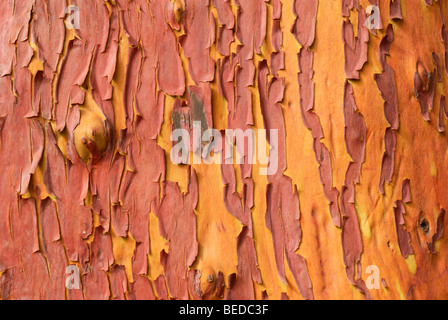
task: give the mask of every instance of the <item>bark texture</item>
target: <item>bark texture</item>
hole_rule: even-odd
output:
[[[447,299],[448,238],[444,233],[448,195],[448,142],[445,129],[448,117],[445,98],[448,87],[448,35],[445,23],[448,13],[446,2],[417,0],[51,0],[1,0],[0,5],[0,271],[1,299]],[[278,168],[272,175],[259,174],[263,166],[244,157],[243,164],[226,164],[227,151],[222,150],[222,164],[174,164],[171,160],[171,131],[180,128],[195,132],[194,121],[199,121],[202,129],[232,130],[262,129],[277,130]],[[367,29],[368,5],[380,7],[379,29]],[[76,266],[80,276],[80,288],[67,288],[67,266]],[[209,145],[190,142],[194,149],[206,150]],[[273,146],[270,133],[264,139]]]

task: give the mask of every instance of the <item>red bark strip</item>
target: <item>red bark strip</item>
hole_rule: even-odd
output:
[[[150,3],[150,7],[153,19],[152,23],[155,30],[155,38],[157,49],[157,82],[159,89],[171,96],[182,96],[185,91],[185,76],[181,60],[179,55],[178,46],[175,35],[166,21],[168,7],[172,2],[169,0],[152,0]]]
[[[436,70],[433,72],[428,72],[421,62],[417,62],[416,67],[416,71],[414,75],[414,94],[416,98],[420,105],[422,115],[425,121],[430,121],[430,116],[428,111],[431,111],[433,108],[433,102],[435,93],[436,85],[436,81],[435,74]]]
[[[48,265],[48,269],[50,276],[50,283],[44,287],[49,299],[63,300],[65,299],[66,279],[69,275],[65,272],[68,264],[60,232],[60,226],[56,209],[56,205],[49,197],[41,202],[39,206],[40,216],[40,222],[42,242],[43,246],[40,250],[45,255]]]
[[[134,277],[134,282],[130,284],[130,291],[128,296],[130,300],[155,300],[156,298],[150,281],[147,276],[141,275]],[[155,283],[156,285],[157,281],[156,279]],[[159,296],[160,298],[160,294],[159,292]],[[156,287],[157,289],[157,284]]]
[[[148,273],[148,262],[147,255],[150,249],[149,222],[149,213],[157,208],[160,191],[159,182],[165,180],[165,153],[157,144],[155,140],[160,132],[163,120],[165,97],[161,89],[170,94],[180,95],[184,93],[185,80],[174,35],[165,17],[171,13],[168,1],[149,2],[142,0],[138,0],[131,2],[120,0],[118,4],[123,28],[129,43],[125,86],[123,96],[126,118],[126,129],[121,132],[118,143],[118,149],[127,155],[126,164],[128,168],[124,174],[120,189],[120,199],[123,205],[112,208],[115,220],[114,224],[120,235],[125,236],[128,230],[137,241],[132,263],[134,277]],[[137,195],[141,194],[141,190],[146,190],[143,197]]]
[[[22,194],[26,194],[28,190],[31,178],[31,177],[35,172],[42,158],[44,149],[44,142],[45,140],[42,125],[36,120],[30,120],[30,134],[32,143],[31,148],[32,153],[31,157],[32,161],[22,174],[21,190],[20,193]]]
[[[157,83],[160,90],[170,95],[183,95],[185,88],[185,76],[179,54],[176,38],[167,20],[174,24],[172,14],[172,4],[169,0],[153,1],[138,0],[131,2],[124,0],[120,0],[118,3],[123,30],[127,37],[130,46],[142,46],[144,56],[148,61],[146,65],[146,70],[150,70],[151,75],[156,71],[156,77],[152,75],[151,80],[155,81],[157,76]],[[139,71],[145,69],[138,66],[128,68],[127,77],[128,81],[137,81]],[[145,89],[145,91],[155,93],[155,82],[151,82],[149,86],[151,90]],[[129,54],[128,66],[134,61],[135,52]],[[132,75],[128,76],[128,71],[132,71]],[[136,85],[133,90],[136,90]],[[174,27],[176,28],[177,22]]]
[[[137,47],[129,47],[128,50],[127,64],[126,68],[125,85],[123,92],[123,101],[126,120],[126,128],[132,133],[134,129],[134,123],[136,116],[134,109],[134,103],[137,89],[140,84],[140,69],[142,66],[142,52],[141,48]],[[122,147],[120,144],[120,151],[124,153],[126,152],[127,139],[124,139]],[[125,134],[124,137],[128,137]]]
[[[440,65],[440,61],[438,55],[434,52],[432,52],[432,55],[433,61],[436,66],[437,82],[442,82],[442,73]]]
[[[223,298],[224,296],[225,283],[224,282],[224,275],[220,270],[217,275],[216,284],[216,290],[214,296],[219,298]]]
[[[244,176],[244,166],[249,167],[249,174],[250,176],[251,165],[240,164],[242,172],[243,193],[240,197],[236,190],[236,177],[233,165],[229,164],[225,164],[226,155],[223,149],[222,156],[221,173],[222,183],[224,184],[223,197],[226,210],[241,222],[243,228],[237,239],[237,253],[238,259],[237,272],[228,277],[232,280],[225,294],[225,299],[255,299],[255,294],[253,281],[261,284],[261,274],[258,268],[257,256],[253,238],[253,229],[251,208],[253,208],[253,180]]]
[[[40,110],[41,115],[46,119],[52,119],[52,109],[53,104],[52,95],[52,88],[51,86],[52,82],[52,78],[47,78],[44,72],[39,70],[36,74],[34,78],[33,93],[33,110],[27,116],[38,116]]]
[[[100,227],[95,228],[94,239],[90,247],[90,264],[91,268],[103,271],[108,271],[110,266],[114,265],[114,259],[112,249],[112,243],[110,235],[105,232],[104,228]]]
[[[124,157],[115,152],[115,131],[113,130],[115,122],[115,117],[112,102],[111,103],[113,89],[111,83],[115,72],[118,47],[119,26],[118,19],[118,12],[116,6],[111,6],[109,35],[107,45],[102,52],[99,47],[95,52],[90,78],[90,83],[92,90],[94,100],[103,112],[105,117],[104,126],[108,143],[108,148],[106,151],[106,156],[102,157],[101,161],[92,162],[90,187],[92,193],[93,209],[100,214],[100,222],[104,229],[108,232],[110,223],[110,203],[115,204],[118,202],[118,191],[124,167]],[[117,228],[118,232],[122,235],[121,228]]]
[[[411,243],[410,235],[408,231],[404,227],[405,223],[404,218],[404,214],[406,213],[403,201],[398,199],[395,203],[394,211],[396,231],[397,235],[397,239],[401,254],[406,259],[410,255],[414,253]]]
[[[188,299],[188,288],[187,275],[188,269],[194,262],[196,258],[198,250],[198,245],[196,237],[196,216],[194,211],[196,207],[198,199],[198,185],[196,173],[193,169],[189,181],[187,194],[181,194],[177,184],[170,181],[165,182],[162,201],[157,211],[157,216],[159,219],[159,226],[160,234],[169,241],[169,253],[161,251],[160,256],[160,260],[165,270],[165,274],[169,291],[171,296],[177,299]]]
[[[129,230],[131,234],[137,242],[133,260],[133,271],[136,275],[147,274],[148,270],[148,262],[147,255],[150,249],[149,228],[149,214],[159,200],[159,181],[164,181],[165,177],[165,155],[163,150],[159,147],[155,141],[151,139],[139,141],[137,137],[133,134],[129,141],[127,160],[127,164],[129,169],[125,171],[120,190],[120,199],[122,202],[121,215],[124,214],[128,215],[129,223]],[[141,190],[145,190],[142,197]],[[147,159],[151,159],[149,163]],[[123,229],[127,229],[125,225]]]
[[[439,5],[442,23],[441,32],[441,39],[445,49],[444,52],[445,72],[448,76],[448,35],[446,30],[445,21],[443,13],[442,3],[443,2],[439,1]]]
[[[169,297],[166,285],[166,281],[165,276],[161,274],[158,277],[154,282],[154,286],[155,286],[159,301],[160,300],[168,300],[169,298]]]
[[[217,48],[219,53],[225,56],[230,56],[230,45],[234,40],[234,33],[235,19],[231,9],[230,2],[229,0],[212,0],[212,5],[216,8],[218,16],[218,21],[219,25],[217,41]]]
[[[87,270],[87,273],[83,275],[83,280],[85,296],[87,300],[106,300],[111,297],[109,278],[106,272],[109,271],[110,266],[114,263],[114,259],[112,249],[112,242],[109,234],[104,233],[104,229],[100,226],[95,229],[93,241],[90,246],[90,266]]]
[[[274,129],[279,131],[278,136],[278,145],[273,147],[278,148],[278,169],[276,173],[268,176],[268,184],[266,192],[267,209],[265,218],[266,220],[266,225],[272,234],[274,243],[274,250],[278,273],[283,283],[287,284],[285,272],[284,259],[285,256],[292,273],[302,295],[306,299],[313,299],[312,285],[309,277],[305,259],[296,253],[301,242],[300,211],[297,187],[293,186],[293,193],[291,187],[292,183],[291,179],[283,174],[286,169],[286,151],[285,128],[282,109],[280,103],[283,99],[283,93],[285,88],[284,79],[274,78],[267,84],[267,77],[269,71],[267,63],[265,60],[259,63],[259,71],[258,82],[260,98],[260,105],[262,112],[265,129],[269,132]],[[267,139],[270,144],[270,136]]]
[[[56,121],[56,126],[59,131],[62,131],[66,126],[69,104],[74,105],[83,105],[85,97],[85,92],[80,88],[83,84],[88,74],[92,55],[92,53],[87,50],[84,43],[76,38],[69,42],[67,52],[61,65],[61,69],[56,82],[56,101],[54,113],[54,118]]]
[[[34,13],[32,22],[31,41],[37,44],[38,50],[38,58],[44,63],[43,71],[38,71],[34,79],[33,96],[33,105],[34,109],[32,115],[37,117],[39,110],[45,119],[52,119],[53,104],[52,95],[53,90],[52,85],[64,44],[65,36],[65,30],[64,21],[66,5],[66,0],[57,0],[50,3],[46,1],[36,1],[34,8]]]
[[[28,40],[29,28],[29,24],[31,17],[31,12],[35,3],[35,0],[25,0],[21,1],[14,1],[14,8],[12,17],[12,21],[10,39],[9,38],[10,43],[19,43]]]
[[[444,230],[444,224],[446,211],[442,208],[439,213],[437,220],[436,232],[432,235],[431,242],[427,242],[427,247],[431,254],[436,254],[437,252],[435,246],[436,241],[440,240],[443,236]]]
[[[343,216],[342,232],[341,237],[343,252],[343,258],[346,269],[347,276],[351,284],[355,285],[368,299],[370,297],[361,278],[361,256],[363,248],[361,233],[355,205],[355,186],[359,181],[362,165],[365,158],[365,154],[367,130],[364,118],[359,112],[356,105],[353,94],[353,88],[347,79],[344,86],[344,101],[345,135],[346,149],[353,161],[350,162],[346,173],[345,184],[341,191],[341,212]]]
[[[124,33],[128,39],[128,44],[133,47],[138,45],[141,40],[140,36],[141,32],[139,28],[140,15],[143,14],[142,9],[143,7],[147,7],[147,3],[140,0],[133,1],[121,0],[116,0],[120,13],[120,19],[122,23],[122,27]]]
[[[444,95],[441,95],[439,109],[439,110],[438,131],[441,133],[445,132],[445,126],[444,124],[443,117],[445,117],[445,119],[448,119],[448,114],[446,106],[446,99]]]
[[[121,237],[126,237],[129,230],[129,213],[123,209],[124,208],[117,204],[111,206],[111,217],[112,225],[116,234]]]
[[[403,182],[402,187],[402,197],[403,203],[407,204],[411,202],[412,201],[411,194],[410,185],[410,181],[409,179],[405,179]]]
[[[253,124],[252,103],[252,95],[249,87],[254,86],[255,70],[255,66],[253,62],[254,53],[260,54],[262,46],[266,36],[267,20],[267,9],[266,4],[267,0],[255,1],[239,1],[235,0],[234,3],[238,6],[237,17],[237,25],[236,36],[241,44],[237,48],[237,61],[239,64],[236,69],[235,80],[236,91],[235,92],[236,97],[235,114],[229,114],[228,124],[229,128],[235,129],[237,128],[244,129]]]
[[[118,45],[119,29],[118,12],[115,6],[112,5],[110,15],[110,24],[108,41],[102,52],[99,46],[95,51],[90,76],[90,85],[92,88],[93,97],[98,106],[102,111],[106,119],[108,128],[113,128],[114,126],[115,119],[112,102],[111,103],[113,88],[111,83],[114,76],[117,61]]]
[[[273,11],[272,15],[272,19],[276,20],[280,20],[281,19],[282,11],[282,4],[280,0],[273,0],[272,3],[272,11]]]
[[[228,282],[229,284],[225,296],[225,300],[255,300],[254,281],[261,285],[261,274],[258,268],[257,258],[254,243],[253,236],[249,234],[251,231],[248,227],[244,226],[237,239],[237,252],[238,258],[237,273],[230,274]]]
[[[386,129],[385,138],[385,151],[382,162],[379,189],[382,195],[385,193],[384,186],[386,182],[389,183],[392,179],[394,171],[394,163],[396,143],[396,132],[399,128],[398,96],[394,71],[387,62],[386,58],[389,54],[391,44],[394,38],[393,27],[391,23],[387,27],[386,34],[382,39],[379,48],[379,60],[382,67],[382,73],[373,75],[384,102],[384,111],[385,117],[390,126]]]
[[[25,194],[28,190],[28,186],[32,175],[36,169],[42,156],[44,143],[44,138],[41,125],[36,119],[26,119],[31,103],[31,88],[32,76],[27,67],[32,56],[28,52],[32,50],[27,42],[21,42],[18,46],[14,69],[15,78],[13,88],[14,92],[17,97],[14,103],[14,107],[10,111],[9,122],[5,121],[6,126],[5,128],[17,133],[18,135],[16,139],[5,139],[5,150],[9,153],[4,160],[12,166],[5,166],[6,170],[11,170],[13,175],[10,183],[19,194]]]
[[[107,233],[109,231],[111,215],[111,206],[119,204],[119,190],[121,179],[123,175],[125,164],[125,158],[120,153],[109,150],[108,156],[92,166],[90,174],[90,186],[92,194],[92,208],[100,215],[100,223]],[[114,228],[119,227],[114,230],[121,236],[125,236],[127,231],[123,231],[122,226],[118,224],[114,220]]]
[[[323,138],[323,132],[319,121],[319,117],[312,111],[314,107],[314,83],[312,79],[314,73],[313,68],[313,52],[301,47],[298,57],[300,73],[298,77],[300,97],[300,107],[302,116],[302,120],[304,124],[311,132],[314,142],[314,151],[316,156],[316,160],[319,164],[319,173],[325,196],[329,202],[329,210],[334,225],[340,228],[341,224],[338,203],[338,197],[339,193],[337,189],[333,187],[332,170],[330,154],[326,146],[319,141]]]
[[[16,261],[14,264],[8,267],[1,277],[2,299],[18,300],[21,299],[47,299],[52,296],[52,292],[46,292],[41,289],[50,284],[50,279],[45,258],[39,250],[39,245],[36,206],[34,198],[21,199],[10,205],[11,230],[7,232],[11,235],[13,246],[13,250]],[[23,233],[27,234],[27,238],[22,236]]]
[[[202,277],[200,270],[194,269],[190,269],[188,272],[188,289],[191,296],[193,300],[201,300],[205,298],[203,293],[201,289],[201,275]]]
[[[108,42],[110,25],[109,12],[106,3],[101,0],[71,0],[70,4],[79,7],[79,29],[75,29],[76,33],[84,44],[86,49],[91,54],[95,49],[104,52]]]
[[[0,164],[2,168],[2,178],[5,192],[14,192],[20,194],[24,194],[27,192],[31,174],[34,172],[42,155],[43,138],[42,133],[42,129],[38,121],[26,118],[31,102],[31,85],[32,77],[30,72],[27,67],[30,58],[27,52],[29,47],[28,42],[22,42],[18,45],[17,56],[14,60],[14,81],[12,82],[9,76],[2,78],[2,85],[8,86],[1,89],[2,96],[0,100],[1,105],[0,110],[1,123],[0,140]],[[12,132],[16,133],[14,138],[6,136]],[[34,146],[30,145],[32,140],[36,143]]]
[[[66,6],[67,5],[65,0],[56,0],[49,3],[46,1],[36,1],[34,8],[34,13],[32,23],[32,29],[31,38],[32,42],[37,44],[38,52],[38,57],[44,64],[44,72],[46,77],[53,79],[53,75],[56,71],[60,55],[63,50],[65,35],[65,30],[64,21]]]
[[[354,6],[354,0],[342,0],[342,16],[345,17],[349,17],[350,15],[350,10],[352,10]]]
[[[274,76],[278,77],[278,71],[284,69],[285,65],[285,54],[282,49],[283,41],[283,35],[281,31],[280,20],[274,20],[272,26],[272,37],[271,42],[273,47],[275,51],[271,55],[271,71]]]
[[[83,240],[88,238],[92,231],[93,219],[89,208],[83,205],[83,200],[87,191],[88,185],[88,176],[86,168],[76,154],[66,164],[66,160],[59,149],[53,132],[50,125],[46,125],[46,166],[44,174],[44,182],[48,192],[56,197],[57,205],[57,210],[59,217],[61,231],[68,257],[70,261],[79,261],[83,272],[86,267],[86,262],[89,261],[89,254],[87,244]],[[79,110],[77,114],[73,112],[75,119],[70,121],[69,128],[69,132],[73,132],[75,125],[79,119]],[[67,177],[66,174],[66,165],[67,167]]]
[[[1,21],[3,21],[1,30],[0,31],[0,43],[2,44],[0,47],[0,78],[11,74],[12,70],[13,61],[15,53],[15,48],[14,44],[10,42],[13,26],[14,20],[10,18],[14,15],[15,0],[4,0],[0,9],[0,17]]]
[[[382,159],[380,179],[379,188],[380,192],[384,195],[385,191],[385,183],[391,183],[394,171],[395,155],[397,141],[396,134],[389,126],[386,130],[384,141],[385,147],[385,151]]]
[[[186,34],[180,38],[180,42],[184,50],[184,53],[188,60],[189,72],[193,80],[197,85],[200,82],[211,82],[214,78],[214,69],[215,65],[213,60],[210,56],[210,49],[215,40],[215,21],[213,15],[209,10],[210,0],[185,0],[185,10],[183,16],[183,26]]]
[[[390,19],[397,20],[401,20],[403,19],[401,9],[401,0],[390,0]]]
[[[218,15],[218,23],[222,26],[226,26],[227,29],[233,29],[235,24],[235,21],[233,13],[231,9],[230,2],[230,0],[212,0],[211,2],[214,7],[216,8]]]
[[[136,121],[140,121],[142,130],[137,133],[142,138],[155,139],[160,132],[163,120],[164,102],[164,92],[171,95],[183,95],[185,90],[185,77],[179,55],[178,48],[174,34],[165,18],[168,11],[168,0],[147,3],[143,0],[138,0],[130,3],[122,1],[118,3],[125,31],[129,44],[135,46],[128,49],[128,60],[124,93],[124,102],[126,114],[126,124],[131,133],[136,128]]]
[[[293,14],[297,16],[291,30],[295,37],[298,43],[304,47],[311,47],[314,42],[315,36],[315,29],[317,12],[318,4],[318,0],[305,0],[303,1],[295,0],[293,7]]]
[[[355,38],[354,33],[353,26],[349,19],[344,20],[342,27],[342,40],[344,44],[345,62],[345,72],[346,78],[358,80],[359,78],[359,72],[367,61],[369,32],[365,25],[366,18],[366,14],[362,6],[358,5],[356,7],[358,18],[357,35]],[[343,8],[344,6],[344,0],[343,2]]]
[[[398,130],[399,126],[398,103],[397,87],[396,86],[394,70],[386,63],[386,57],[389,53],[390,46],[393,40],[393,28],[390,23],[387,28],[386,33],[381,42],[379,48],[379,59],[383,70],[381,74],[375,74],[374,78],[377,84],[379,90],[384,101],[384,113],[387,121],[393,130]]]
[[[114,300],[125,300],[126,298],[126,294],[128,291],[128,283],[125,270],[125,267],[120,265],[114,265],[114,266],[110,268],[110,272],[111,294],[111,298]]]

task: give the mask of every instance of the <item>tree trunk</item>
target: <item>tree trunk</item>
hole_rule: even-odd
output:
[[[1,299],[447,299],[446,279],[448,242],[444,233],[448,183],[448,143],[444,130],[448,117],[445,95],[448,71],[448,35],[445,25],[448,9],[443,1],[357,0],[324,1],[312,0],[5,0],[0,3],[0,155],[0,275]]]

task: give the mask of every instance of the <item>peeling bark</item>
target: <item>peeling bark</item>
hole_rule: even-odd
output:
[[[448,144],[444,130],[448,116],[445,96],[448,71],[448,35],[445,24],[447,9],[442,1],[360,0],[321,1],[315,0],[51,0],[3,0],[0,5],[0,200],[0,299],[112,300],[229,299],[446,299],[448,295],[444,280],[448,250],[445,232],[448,182],[446,168]],[[210,129],[224,139],[227,130],[256,130],[255,162],[248,155],[249,146],[239,146],[233,136],[230,149],[210,141],[195,140],[195,122],[201,124],[200,137]],[[176,164],[170,158],[174,144],[169,134],[175,129],[185,129],[190,135],[190,155],[206,152],[221,162]],[[378,5],[381,15],[379,28],[368,30],[366,7]],[[243,153],[242,163],[230,163],[230,150]],[[261,170],[275,161],[276,170],[264,176]],[[72,30],[66,20],[79,17],[79,25]],[[78,8],[77,17],[67,10],[67,4]],[[370,277],[373,266],[380,270],[378,277]],[[270,156],[266,165],[259,156]]]

